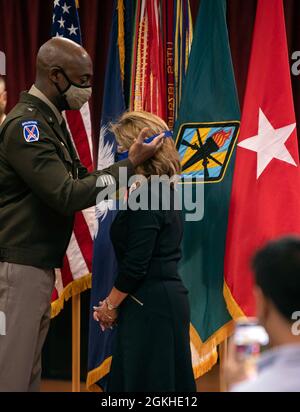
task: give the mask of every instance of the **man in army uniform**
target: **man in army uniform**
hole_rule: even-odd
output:
[[[91,95],[92,63],[90,57],[84,49],[72,41],[60,38],[53,38],[40,48],[37,58],[37,69],[35,85],[27,92],[23,92],[19,102],[9,114],[0,129],[0,310],[6,317],[6,335],[0,337],[0,391],[39,391],[41,371],[41,351],[48,330],[50,317],[50,299],[54,284],[54,268],[60,267],[72,233],[75,212],[89,207],[95,204],[97,195],[102,188],[96,186],[97,179],[102,175],[110,175],[118,182],[120,166],[127,168],[128,178],[132,175],[136,166],[153,156],[162,141],[161,135],[150,144],[144,144],[145,129],[129,151],[129,158],[114,165],[107,169],[90,173],[80,164],[61,113],[65,109],[80,109]],[[102,180],[108,183],[112,178]]]

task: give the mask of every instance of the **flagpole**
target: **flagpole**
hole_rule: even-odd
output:
[[[77,294],[72,297],[72,392],[80,392],[80,319],[80,315],[81,301],[80,294]]]
[[[227,386],[224,373],[224,367],[227,361],[228,351],[228,339],[225,339],[219,346],[220,369],[219,373],[220,391],[221,392],[226,392],[227,390]]]

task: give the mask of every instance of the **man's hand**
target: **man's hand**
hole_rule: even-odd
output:
[[[135,167],[143,163],[147,160],[150,159],[161,146],[163,142],[164,133],[162,133],[158,136],[149,144],[144,143],[145,138],[150,137],[151,133],[149,128],[144,128],[140,133],[134,144],[130,148],[128,157],[134,167]]]
[[[224,369],[223,371],[226,384],[229,389],[233,386],[242,382],[248,380],[252,378],[256,375],[256,366],[254,362],[239,359],[237,355],[235,345],[232,338],[231,340],[230,338],[228,346],[228,353],[226,361],[224,365]]]

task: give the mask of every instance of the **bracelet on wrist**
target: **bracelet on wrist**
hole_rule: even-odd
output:
[[[105,299],[106,304],[108,308],[108,310],[114,310],[118,308],[118,305],[113,305],[108,297]]]

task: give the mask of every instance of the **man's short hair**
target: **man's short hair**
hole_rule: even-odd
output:
[[[270,299],[279,312],[287,319],[292,321],[292,314],[296,311],[300,310],[300,238],[294,237],[286,237],[269,243],[255,254],[252,263],[252,267],[255,274],[255,280],[257,285],[262,291],[265,296]]]

